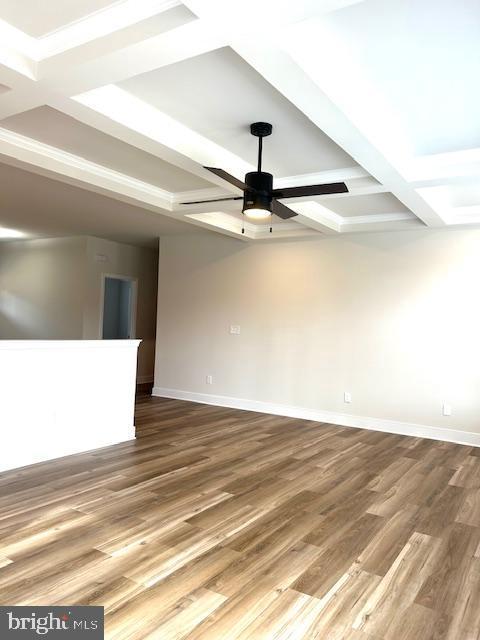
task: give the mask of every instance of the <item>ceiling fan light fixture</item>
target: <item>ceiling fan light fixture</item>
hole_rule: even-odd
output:
[[[271,215],[272,207],[272,198],[270,194],[273,187],[273,175],[265,172],[251,172],[246,174],[245,181],[247,188],[244,192],[244,199],[242,211],[248,217],[252,219],[263,219],[267,218]]]
[[[247,218],[258,220],[263,219],[269,218],[271,216],[271,212],[269,209],[257,208],[255,207],[244,210],[244,214],[245,214]]]

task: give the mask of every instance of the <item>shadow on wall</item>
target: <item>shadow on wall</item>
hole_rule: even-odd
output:
[[[35,339],[39,338],[38,333],[38,328],[43,324],[41,316],[41,312],[35,304],[28,300],[3,289],[0,292],[0,320],[1,332],[0,339],[8,339],[9,336],[18,335],[19,330],[26,340],[27,338]]]

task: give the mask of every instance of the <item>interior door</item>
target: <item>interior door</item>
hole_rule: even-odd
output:
[[[103,321],[102,339],[129,339],[133,337],[132,332],[132,311],[133,297],[132,293],[133,283],[129,280],[107,276],[104,282]]]

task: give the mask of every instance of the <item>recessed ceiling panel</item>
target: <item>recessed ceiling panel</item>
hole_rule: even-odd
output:
[[[175,192],[211,187],[211,183],[172,165],[150,154],[99,131],[49,107],[44,106],[8,118],[0,122],[0,126],[73,154],[162,188],[168,191]]]
[[[0,0],[0,18],[33,37],[40,37],[50,32],[76,21],[116,3],[114,0]]]
[[[473,0],[366,0],[325,16],[323,23],[329,34],[343,43],[353,64],[351,72],[355,74],[360,70],[389,106],[392,130],[403,133],[413,155],[431,154],[480,147],[480,85],[478,81],[480,54],[480,1]],[[372,99],[371,90],[362,98]]]
[[[372,215],[377,215],[389,213],[403,213],[409,211],[397,198],[390,193],[378,193],[380,194],[362,195],[325,199],[317,199],[321,204],[342,217],[348,217]]]
[[[128,80],[120,84],[121,87],[252,164],[256,163],[257,140],[249,134],[249,124],[255,121],[266,121],[273,123],[273,135],[264,140],[264,170],[272,172],[278,177],[318,172],[355,166],[354,160],[321,131],[230,48],[223,48]]]

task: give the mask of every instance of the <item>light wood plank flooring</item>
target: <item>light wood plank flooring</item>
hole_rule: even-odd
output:
[[[265,640],[269,639],[372,640],[471,640],[480,638],[480,450],[464,446],[143,396],[137,405],[137,440],[95,451],[0,474],[0,604],[98,604],[106,607],[106,638],[132,640]]]

